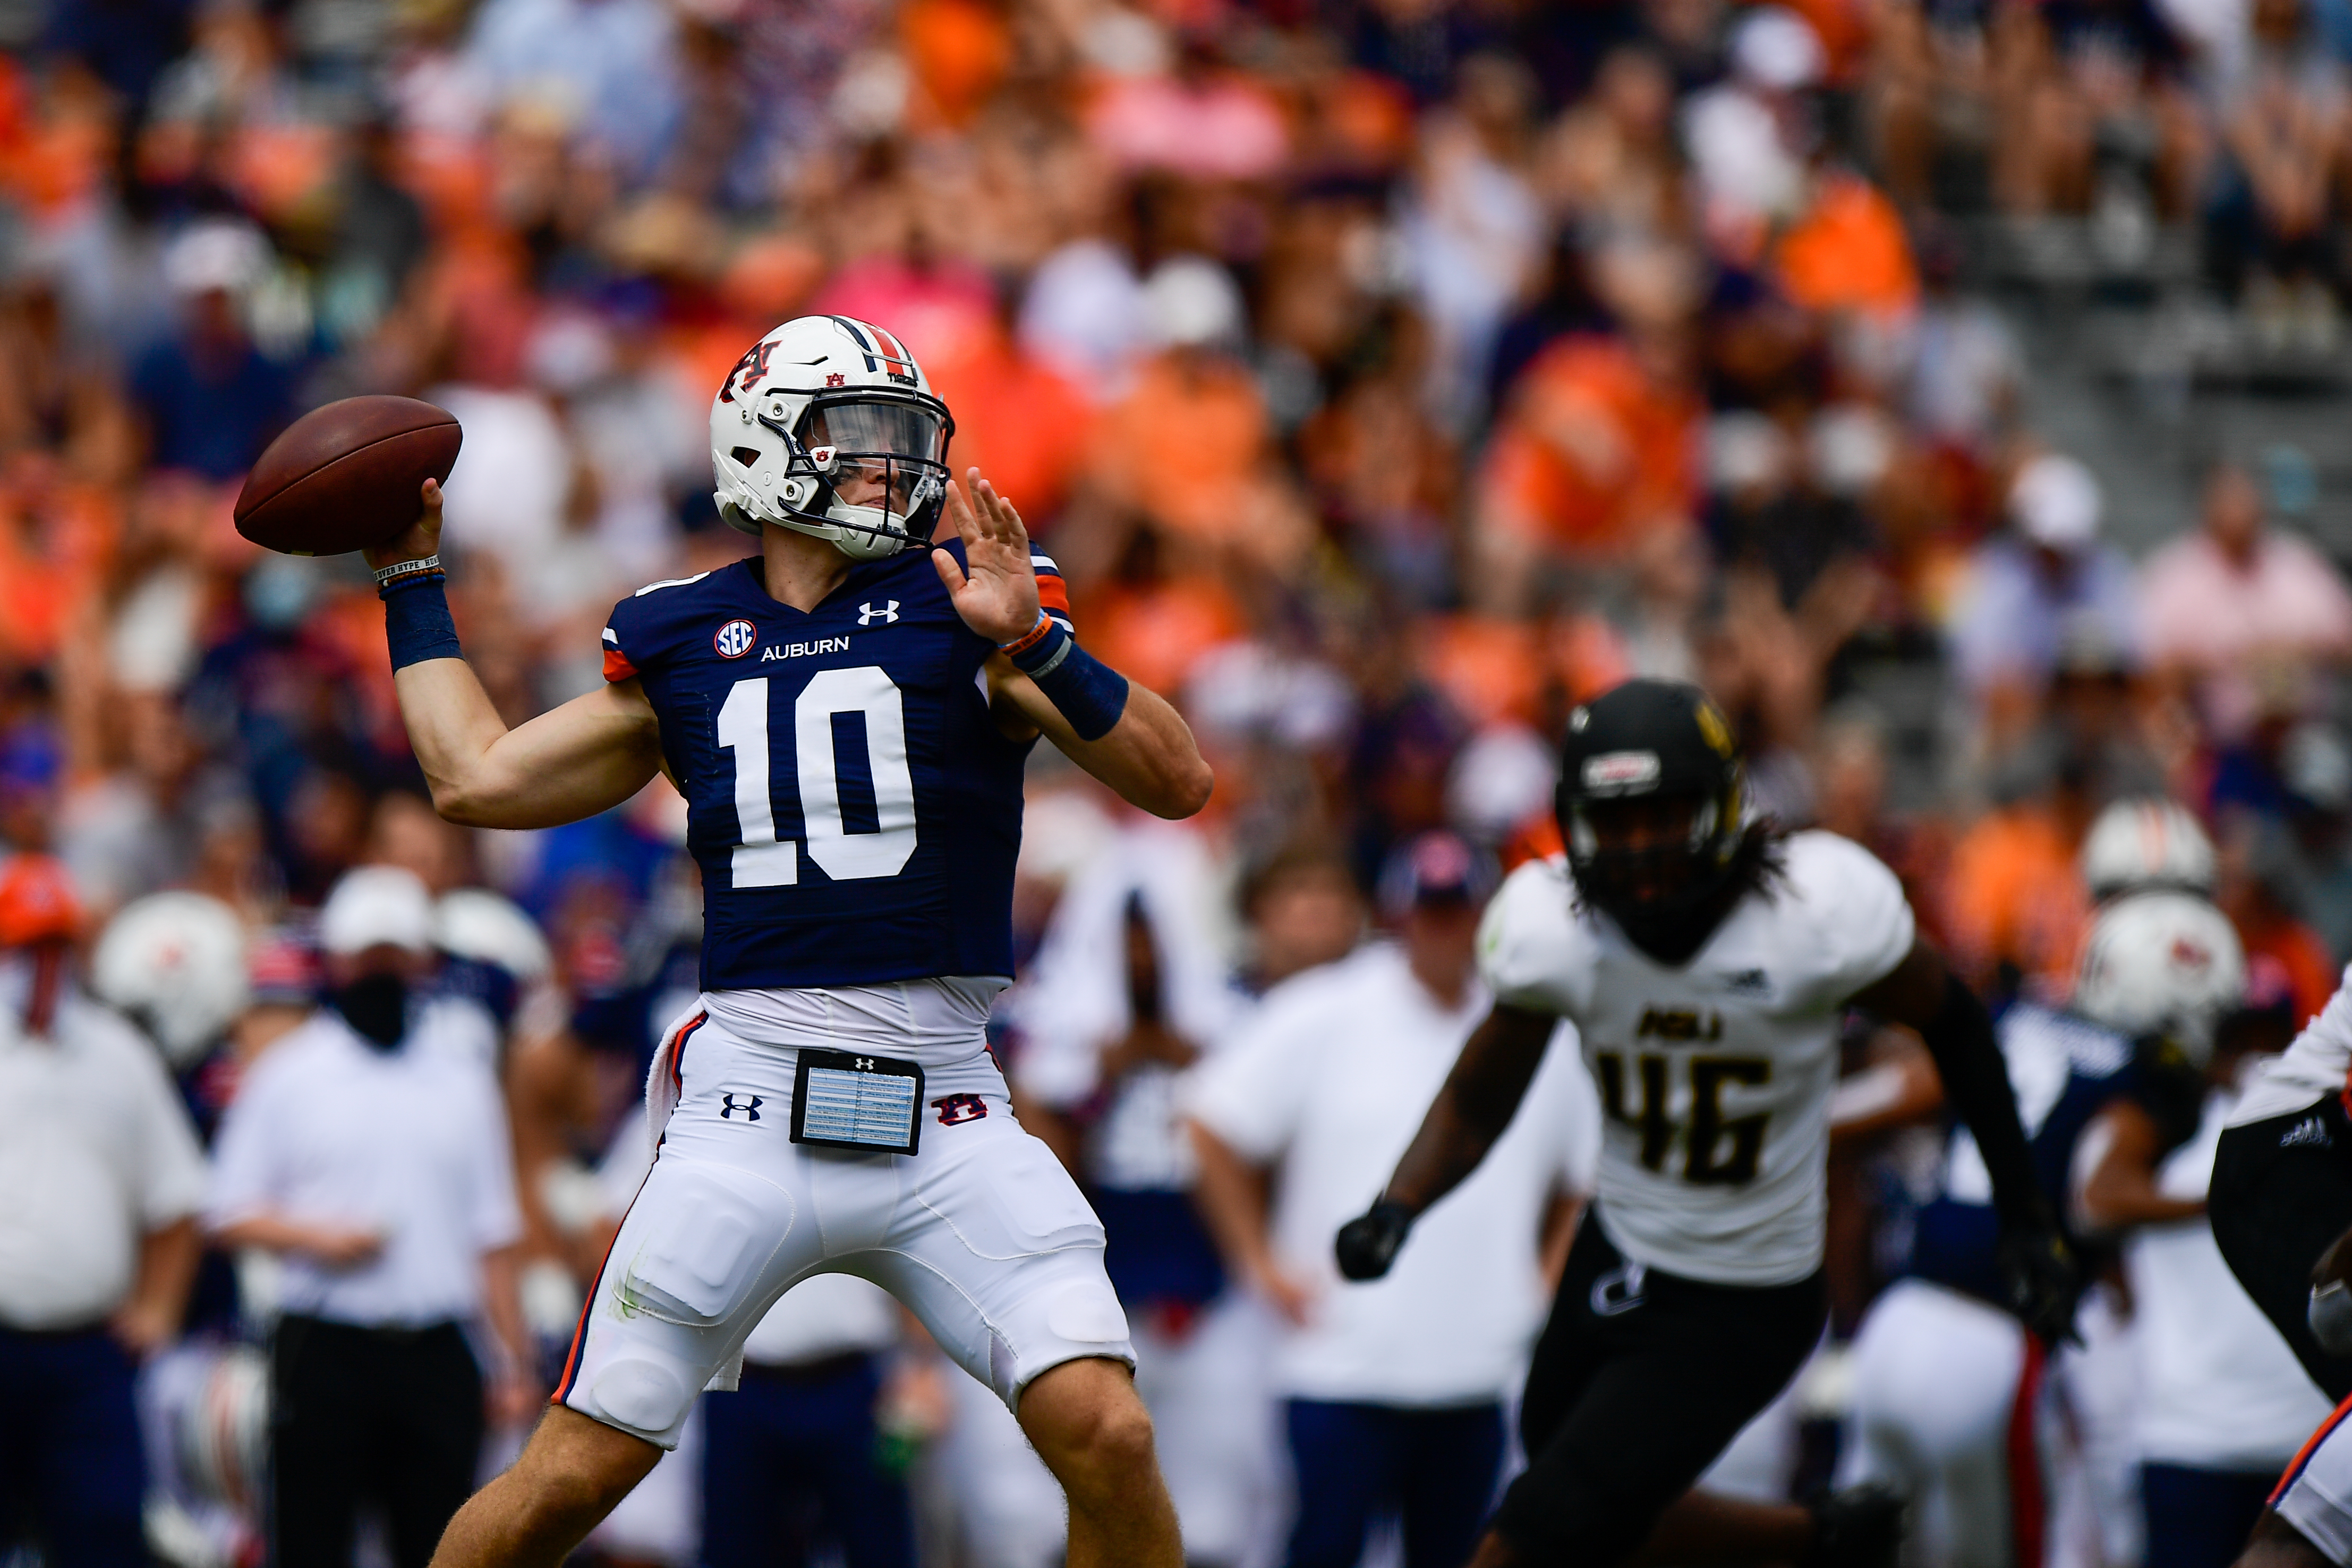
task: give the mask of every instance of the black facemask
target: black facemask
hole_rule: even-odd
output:
[[[398,1047],[407,1031],[407,982],[396,973],[379,972],[364,974],[331,993],[331,1002],[354,1031],[376,1049],[387,1051]]]

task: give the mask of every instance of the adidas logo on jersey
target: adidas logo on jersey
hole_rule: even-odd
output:
[[[2309,1116],[2301,1121],[2281,1137],[2278,1145],[2281,1149],[2300,1146],[2333,1147],[2333,1138],[2318,1116]]]

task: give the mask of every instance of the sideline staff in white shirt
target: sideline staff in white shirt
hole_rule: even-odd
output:
[[[449,1005],[412,1006],[409,988],[429,967],[432,917],[427,889],[408,871],[373,866],[349,872],[322,907],[320,928],[331,1002],[260,1058],[223,1121],[206,1220],[224,1246],[265,1247],[285,1258],[284,1312],[273,1341],[271,1552],[278,1568],[346,1568],[359,1500],[371,1495],[385,1509],[396,1568],[424,1568],[448,1520],[471,1492],[485,1421],[483,1379],[460,1325],[483,1314],[505,1351],[492,1387],[501,1415],[520,1418],[535,1394],[526,1382],[510,1250],[520,1236],[508,1124],[498,1086]]]
[[[1402,944],[1377,943],[1277,987],[1230,1047],[1193,1073],[1185,1092],[1201,1163],[1200,1197],[1235,1273],[1251,1279],[1289,1319],[1273,1368],[1298,1479],[1298,1510],[1287,1557],[1292,1568],[1353,1565],[1375,1511],[1402,1510],[1412,1567],[1465,1561],[1493,1498],[1504,1449],[1503,1398],[1542,1321],[1549,1296],[1538,1247],[1547,1232],[1564,1239],[1569,1215],[1555,1201],[1590,1191],[1600,1154],[1600,1106],[1576,1051],[1548,1052],[1522,1111],[1463,1191],[1433,1207],[1392,1273],[1374,1285],[1343,1286],[1328,1238],[1379,1193],[1490,999],[1475,976],[1473,937],[1495,875],[1483,858],[1450,834],[1429,834],[1406,848],[1384,882],[1382,905],[1401,928]]]
[[[175,1335],[199,1253],[193,1216],[204,1194],[204,1165],[192,1126],[155,1051],[124,1023],[68,990],[63,974],[79,919],[62,867],[44,857],[15,856],[0,868],[0,987],[12,1000],[0,1010],[0,1476],[22,1486],[53,1568],[146,1568],[142,1518],[146,1469],[133,1400],[134,1359]],[[0,1529],[0,1556],[11,1542]]]

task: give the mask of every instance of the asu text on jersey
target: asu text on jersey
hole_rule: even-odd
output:
[[[706,910],[702,983],[707,990],[858,984],[933,976],[1011,974],[1010,899],[1021,826],[1023,766],[1032,742],[1008,742],[991,720],[982,668],[993,646],[961,622],[925,552],[913,552],[856,569],[815,610],[804,613],[769,596],[757,556],[698,577],[649,585],[615,606],[604,636],[607,680],[640,679],[657,719],[664,754],[689,805],[688,844],[703,872]],[[1044,604],[1066,625],[1067,595],[1050,559],[1033,555]]]

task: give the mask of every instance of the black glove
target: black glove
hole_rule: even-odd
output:
[[[1999,1259],[2011,1309],[2028,1329],[2051,1346],[2063,1342],[2079,1342],[2074,1331],[2075,1310],[2084,1284],[2072,1247],[2059,1229],[2045,1218],[2005,1227],[2000,1242]]]
[[[1406,1205],[1382,1198],[1364,1214],[1342,1226],[1336,1237],[1335,1253],[1339,1272],[1349,1280],[1363,1281],[1381,1278],[1388,1272],[1412,1224],[1415,1215]]]

